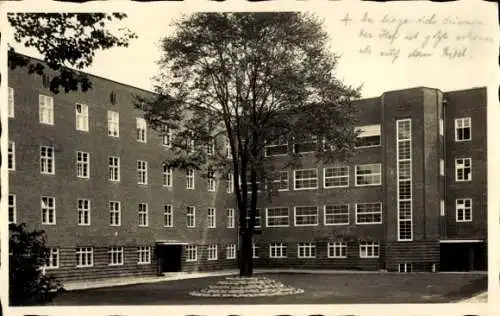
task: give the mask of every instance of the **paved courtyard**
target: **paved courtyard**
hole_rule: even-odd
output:
[[[334,274],[280,273],[264,273],[257,275],[268,277],[294,287],[304,289],[303,294],[289,296],[273,297],[239,298],[214,298],[192,297],[188,293],[208,286],[224,278],[223,276],[167,281],[153,283],[128,285],[91,289],[68,291],[60,293],[49,305],[152,305],[221,304],[346,304],[361,303],[365,304],[378,303],[438,303],[455,302],[467,299],[487,290],[487,274],[465,274],[423,273],[407,274],[385,273],[348,274],[338,273]]]

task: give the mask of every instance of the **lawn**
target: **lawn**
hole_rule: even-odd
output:
[[[478,274],[452,274],[430,273],[401,274],[391,273],[353,274],[265,273],[259,275],[274,279],[291,286],[304,289],[305,293],[297,295],[277,297],[235,298],[212,298],[192,297],[188,293],[215,283],[225,277],[211,277],[112,287],[64,292],[58,295],[49,305],[155,305],[218,304],[344,304],[361,303],[365,304],[378,303],[440,303],[455,302],[472,296],[487,289],[487,276]]]

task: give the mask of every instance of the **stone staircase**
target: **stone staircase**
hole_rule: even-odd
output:
[[[209,285],[207,288],[196,291],[190,292],[190,295],[204,297],[251,297],[274,296],[278,296],[300,294],[304,292],[302,289],[296,289],[292,287],[284,285],[283,283],[263,277],[228,277],[213,285]]]

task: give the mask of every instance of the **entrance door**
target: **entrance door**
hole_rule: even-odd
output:
[[[161,245],[157,246],[158,256],[160,263],[160,273],[171,272],[181,272],[182,245]]]
[[[441,271],[459,271],[486,270],[486,251],[483,243],[442,243],[441,246],[440,258],[441,264]]]

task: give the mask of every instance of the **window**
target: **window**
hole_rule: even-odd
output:
[[[137,140],[139,142],[146,143],[147,141],[147,127],[146,120],[143,118],[136,118],[136,122]]]
[[[361,241],[359,245],[360,254],[360,258],[379,258],[379,253],[380,247],[378,242],[368,241]]]
[[[112,91],[110,94],[110,103],[114,105],[115,105],[117,101],[117,95],[115,91]],[[141,109],[142,107],[142,101],[141,103]]]
[[[112,247],[108,249],[108,255],[109,261],[108,261],[110,266],[121,265],[123,265],[124,262],[123,257],[123,247]]]
[[[318,210],[317,206],[297,206],[294,211],[295,213],[295,226],[314,226],[318,225]]]
[[[86,199],[78,199],[77,201],[78,221],[78,225],[82,226],[86,226],[90,225],[91,218],[90,209],[90,200]]]
[[[54,148],[50,146],[41,146],[40,149],[40,169],[42,174],[55,174]]]
[[[77,151],[77,177],[82,178],[89,178],[89,153],[85,152]]]
[[[165,205],[164,210],[164,227],[173,227],[173,210],[172,205]]]
[[[163,168],[163,186],[166,187],[172,187],[172,168],[167,167],[169,166],[164,165]]]
[[[398,272],[401,273],[409,273],[413,271],[413,264],[409,263],[405,263],[401,264],[398,264]]]
[[[228,244],[226,248],[226,259],[235,259],[236,257],[236,245],[234,244]]]
[[[150,264],[151,262],[151,247],[147,246],[137,247],[138,263],[139,264]]]
[[[412,159],[411,130],[411,119],[396,120],[397,139],[396,142],[397,156],[397,205],[398,237],[398,241],[409,241],[413,240],[413,229],[412,206]]]
[[[456,221],[459,222],[471,222],[472,220],[472,200],[469,198],[465,199],[457,199],[456,202]]]
[[[146,161],[138,160],[137,163],[137,180],[138,184],[147,184],[148,182],[148,176],[147,163]]]
[[[289,189],[289,180],[288,171],[279,171],[275,173],[275,176],[273,180],[273,187],[277,189],[279,191],[288,191]]]
[[[16,169],[15,154],[15,142],[9,141],[8,146],[8,170],[13,171]]]
[[[172,146],[172,140],[173,136],[172,131],[168,126],[162,136],[162,145],[168,148],[171,148]]]
[[[15,117],[15,113],[14,98],[14,89],[10,87],[8,87],[8,117],[13,118]]]
[[[120,181],[120,158],[115,156],[109,156],[108,159],[108,176],[110,181],[116,181],[116,182]]]
[[[76,262],[77,262],[76,266],[79,267],[92,267],[93,265],[93,248],[91,247],[81,247],[76,249]]]
[[[332,167],[324,168],[324,188],[328,188],[349,187],[349,166],[341,166],[339,167]]]
[[[120,226],[121,224],[121,206],[120,202],[116,201],[110,201],[109,204],[110,224],[110,226]]]
[[[232,155],[230,142],[229,138],[226,137],[225,144],[225,157],[228,159],[232,159]]]
[[[461,118],[455,119],[455,139],[457,142],[460,141],[467,141],[471,140],[471,120],[470,116],[465,118]]]
[[[445,169],[444,160],[442,159],[440,159],[440,176],[445,176]]]
[[[39,120],[41,124],[54,125],[54,114],[53,103],[53,99],[52,97],[40,94],[39,97]]]
[[[440,203],[440,216],[445,216],[445,204],[444,200],[441,200]]]
[[[440,118],[439,121],[439,134],[440,136],[444,136],[444,122],[443,118]]]
[[[42,196],[41,199],[41,212],[42,224],[47,225],[55,225],[56,223],[56,212],[55,199],[54,197]]]
[[[108,136],[113,137],[119,137],[119,113],[114,111],[109,111],[107,112],[108,126]]]
[[[192,168],[186,170],[186,189],[190,189],[194,190],[195,186],[194,175],[194,169],[190,169]]]
[[[318,179],[317,169],[303,169],[301,170],[294,170],[294,189],[297,190],[312,189],[316,189],[318,186]]]
[[[147,227],[148,225],[148,205],[145,203],[139,203],[138,206],[138,216],[139,224],[137,224],[141,227]]]
[[[192,262],[197,261],[197,246],[195,245],[187,245],[185,249],[186,249],[186,261],[188,262]]]
[[[356,224],[378,224],[382,223],[382,204],[379,202],[372,203],[364,203],[356,204]]]
[[[227,193],[233,193],[234,189],[234,182],[233,175],[234,174],[230,173],[227,175],[226,182],[226,189]]]
[[[289,209],[286,207],[276,207],[274,208],[270,208],[266,209],[266,226],[269,227],[288,227],[289,225]]]
[[[358,165],[354,168],[356,168],[356,186],[362,186],[381,185],[381,164],[366,164],[364,165]]]
[[[261,216],[260,209],[256,209],[255,216],[255,223],[254,228],[261,228]],[[248,227],[250,220],[250,209],[247,210],[246,221]]]
[[[269,258],[286,258],[287,256],[287,245],[283,243],[272,242],[269,246]]]
[[[257,246],[254,242],[252,245],[252,258],[255,259],[259,258],[259,248],[261,247]]]
[[[147,163],[148,162],[139,160],[137,161],[138,175],[138,183],[141,184],[147,184],[148,182],[148,176]]]
[[[187,136],[186,143],[186,149],[187,153],[193,153],[196,148],[196,142],[194,132],[192,132],[188,138]]]
[[[308,137],[304,137],[300,139],[296,139],[294,142],[294,146],[293,147],[294,153],[307,153],[314,152],[317,148],[317,137],[315,136],[310,136]]]
[[[355,128],[359,133],[356,140],[355,148],[373,147],[380,146],[381,142],[381,125],[368,125]]]
[[[50,248],[48,252],[50,254],[49,255],[46,262],[44,266],[44,268],[49,269],[55,269],[59,268],[59,249],[55,248]]]
[[[14,194],[9,194],[8,197],[8,222],[9,224],[14,223],[16,223],[16,195]]]
[[[471,158],[457,158],[459,159],[455,159],[455,169],[456,181],[459,182],[471,181],[472,179],[471,164]]]
[[[215,142],[214,138],[211,137],[208,141],[207,145],[206,146],[206,152],[208,156],[213,156],[215,153]]]
[[[274,156],[286,155],[288,152],[288,142],[286,138],[282,136],[272,141],[266,141],[265,150],[265,157]]]
[[[188,205],[186,214],[187,220],[187,227],[189,228],[193,228],[196,226],[195,215],[195,207],[191,206],[189,206]]]
[[[349,224],[349,204],[339,204],[335,205],[324,205],[324,225],[345,225]]]
[[[247,192],[250,193],[252,192],[251,173],[252,172],[248,172],[246,176],[246,180]],[[255,183],[257,190],[257,192],[260,192],[261,190],[261,183],[259,180],[258,175],[256,175],[256,179]],[[240,179],[240,184],[241,182],[241,177]]]
[[[216,228],[216,209],[214,208],[208,208],[208,228]]]
[[[88,133],[89,128],[89,124],[88,122],[89,118],[88,109],[88,105],[82,104],[77,103],[75,106],[75,114],[76,126],[76,130],[83,131],[87,131]]]
[[[226,227],[227,228],[235,228],[235,211],[233,208],[229,208],[228,210],[227,208],[227,215],[226,220],[227,218]]]
[[[315,258],[316,256],[316,245],[312,243],[298,243],[297,250],[298,254],[298,258]]]
[[[215,192],[216,190],[216,179],[213,171],[208,171],[207,180],[208,180],[207,187],[208,191],[211,192]]]
[[[327,257],[330,258],[347,258],[347,243],[343,242],[329,242],[327,245]]]
[[[207,260],[216,260],[218,259],[217,250],[217,244],[212,244],[208,245],[208,256]]]

